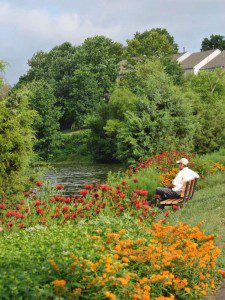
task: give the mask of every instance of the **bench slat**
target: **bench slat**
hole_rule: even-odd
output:
[[[181,199],[167,199],[163,201],[160,202],[160,204],[167,204],[167,205],[171,204],[175,204],[183,202],[183,199],[179,198]]]

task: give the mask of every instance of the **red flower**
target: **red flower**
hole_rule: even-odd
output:
[[[69,214],[65,214],[63,217],[66,219],[69,219],[70,217],[70,215]]]
[[[7,225],[8,229],[9,228],[13,226],[13,223],[12,222],[8,222]]]
[[[100,189],[103,191],[108,191],[110,188],[110,186],[106,185],[100,185]]]
[[[64,189],[65,186],[61,184],[59,184],[54,187],[59,190],[61,189]]]
[[[80,190],[79,193],[80,195],[85,196],[90,192],[87,190]]]
[[[52,218],[57,218],[59,215],[57,212],[55,213],[53,213],[49,216]]]
[[[36,209],[36,211],[39,215],[43,215],[44,214],[44,210],[39,208],[38,206]]]
[[[126,194],[125,194],[121,192],[120,194],[119,192],[119,197],[123,199],[126,197]]]
[[[138,178],[133,178],[133,182],[138,182]]]
[[[170,212],[168,211],[167,210],[164,214],[166,217],[170,215]]]
[[[93,184],[84,183],[84,185],[83,185],[85,189],[92,189],[93,188]]]
[[[6,208],[6,204],[0,204],[0,209],[5,209]]]
[[[135,190],[135,193],[139,195],[143,195],[143,196],[148,194],[148,191],[146,190]]]
[[[70,211],[69,210],[69,206],[63,206],[62,209],[62,213]]]
[[[180,210],[180,206],[174,205],[172,206],[173,210]]]
[[[37,186],[41,186],[45,183],[41,181],[40,181],[36,181],[35,184]]]

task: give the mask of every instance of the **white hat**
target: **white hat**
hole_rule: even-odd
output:
[[[189,162],[188,159],[184,158],[181,158],[178,162],[177,160],[177,164],[181,164],[180,163],[186,166],[187,166]]]

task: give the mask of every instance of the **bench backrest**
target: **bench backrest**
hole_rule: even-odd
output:
[[[186,182],[184,182],[184,184],[181,194],[181,198],[183,198],[183,201],[184,203],[188,201],[193,197],[197,181],[197,178],[194,179]]]

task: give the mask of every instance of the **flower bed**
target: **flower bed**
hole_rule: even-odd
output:
[[[32,297],[37,294],[42,298],[48,298],[61,297],[66,299],[73,298],[91,299],[96,297],[102,299],[201,299],[213,289],[225,272],[218,269],[218,256],[220,251],[214,244],[214,236],[203,234],[198,225],[191,229],[186,223],[171,226],[167,221],[170,212],[160,213],[161,221],[155,221],[159,213],[157,209],[148,205],[147,199],[158,185],[166,185],[176,173],[176,160],[182,156],[188,157],[194,165],[193,169],[197,170],[203,177],[208,173],[212,173],[225,170],[222,164],[212,161],[208,162],[200,161],[195,157],[176,152],[165,152],[164,154],[150,158],[129,169],[123,176],[111,176],[107,184],[95,184],[87,183],[77,196],[69,197],[63,197],[63,185],[58,185],[53,188],[47,182],[37,181],[34,189],[25,192],[19,203],[13,204],[4,199],[0,204],[0,218],[2,230],[0,237],[3,244],[1,261],[4,255],[8,257],[9,265],[0,262],[1,273],[0,292],[12,298]],[[12,242],[14,247],[9,248]]]
[[[36,181],[36,188],[24,193],[23,199],[18,203],[13,205],[5,200],[0,204],[0,219],[2,226],[8,230],[15,228],[26,228],[36,224],[49,225],[54,222],[62,224],[69,220],[78,221],[82,219],[90,219],[96,216],[102,211],[111,212],[119,215],[125,212],[129,212],[141,219],[149,218],[149,222],[156,217],[157,211],[154,207],[149,207],[147,199],[152,196],[157,186],[161,185],[166,186],[171,182],[178,170],[176,167],[176,162],[181,156],[186,157],[191,161],[190,166],[199,172],[202,178],[207,174],[225,170],[225,167],[221,163],[211,161],[199,163],[194,155],[188,155],[183,152],[171,151],[154,156],[131,167],[123,174],[123,179],[119,178],[110,178],[108,184],[85,184],[84,189],[80,191],[78,195],[71,197],[64,197],[62,191],[64,186],[59,184],[54,188],[50,187],[49,183],[45,183],[41,181]]]
[[[94,298],[102,299],[106,298],[111,299],[159,299],[202,299],[210,290],[215,288],[215,284],[219,277],[219,272],[216,263],[220,251],[214,244],[212,235],[204,235],[197,226],[191,229],[184,223],[175,226],[171,226],[160,221],[156,223],[150,228],[143,226],[140,231],[139,238],[133,238],[123,230],[116,232],[96,230],[96,235],[90,235],[89,238],[93,241],[94,255],[85,258],[71,252],[60,260],[50,259],[50,263],[55,271],[55,279],[53,282],[56,294],[68,298],[79,297],[83,299]]]

